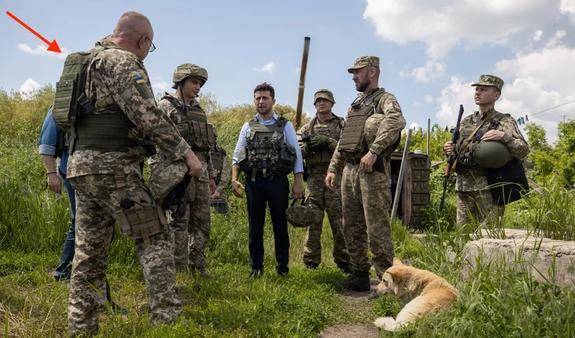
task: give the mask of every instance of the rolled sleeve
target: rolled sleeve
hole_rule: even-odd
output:
[[[52,156],[56,157],[56,147],[58,139],[58,134],[60,131],[52,115],[52,109],[50,109],[45,117],[39,138],[38,145],[39,145],[38,150],[40,155]]]

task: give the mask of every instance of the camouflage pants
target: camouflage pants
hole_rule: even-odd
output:
[[[211,227],[210,206],[210,195],[209,178],[207,170],[204,164],[204,170],[202,176],[198,178],[192,178],[186,190],[187,204],[182,214],[175,216],[170,225],[173,238],[174,254],[174,260],[177,269],[184,269],[187,267],[192,270],[204,272],[206,268],[205,257],[205,253],[209,239]]]
[[[326,210],[331,228],[334,242],[332,254],[336,264],[349,262],[349,258],[343,233],[342,216],[342,210],[340,192],[333,192],[326,187],[324,181],[325,176],[322,172],[321,174],[314,174],[310,175],[307,181],[308,198],[310,203],[321,210]],[[321,260],[321,238],[323,223],[312,224],[308,227],[304,247],[304,251],[303,260],[305,264],[311,263],[320,264]],[[336,184],[340,184],[339,179]]]
[[[102,309],[105,299],[105,274],[109,249],[116,221],[123,210],[147,210],[156,208],[150,193],[139,174],[125,176],[103,175],[87,175],[70,179],[76,190],[76,241],[69,295],[68,318],[70,334],[95,333],[98,329],[98,316]],[[149,294],[152,322],[172,322],[181,312],[181,304],[175,289],[175,272],[166,233],[160,233],[150,237],[148,242],[138,239],[135,244]]]
[[[391,202],[390,180],[389,173],[389,162],[386,162],[384,173],[375,171],[369,173],[359,170],[359,165],[347,164],[344,168],[342,176],[341,190],[343,213],[343,230],[350,258],[351,268],[356,271],[368,271],[371,266],[368,256],[368,248],[372,254],[372,263],[378,275],[382,274],[386,269],[392,265],[394,255],[389,214]]]
[[[482,226],[494,225],[498,223],[500,217],[503,216],[504,210],[504,206],[495,205],[491,193],[487,190],[483,190],[479,191],[457,191],[457,215],[456,217],[457,225],[461,225],[471,223],[475,221],[481,223]]]

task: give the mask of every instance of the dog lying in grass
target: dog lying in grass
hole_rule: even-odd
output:
[[[403,264],[398,258],[394,258],[393,266],[387,269],[384,273],[380,283],[376,286],[373,296],[376,297],[383,294],[393,294],[405,303],[407,303],[398,314],[395,319],[392,317],[382,317],[378,318],[373,322],[376,326],[388,331],[394,331],[433,311],[444,309],[448,307],[455,302],[458,296],[458,291],[444,279],[431,272]]]

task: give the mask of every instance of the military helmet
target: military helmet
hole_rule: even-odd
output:
[[[317,224],[323,222],[324,212],[318,208],[314,206],[309,204],[307,199],[304,200],[302,200],[301,204],[295,204],[296,200],[293,201],[291,205],[287,208],[286,212],[286,216],[288,221],[292,226],[297,227],[307,227],[313,224]]]
[[[503,143],[496,141],[485,141],[477,144],[474,150],[473,155],[474,162],[481,168],[490,169],[498,168],[502,167],[509,162],[512,158],[510,153],[507,147]]]
[[[206,69],[195,64],[185,63],[186,64],[179,65],[174,72],[173,77],[173,88],[176,89],[178,84],[183,81],[189,77],[196,77],[201,78],[205,83],[208,79],[208,74]]]
[[[162,205],[164,201],[175,189],[179,185],[185,180],[188,169],[184,160],[171,161],[167,159],[162,155],[158,153],[150,162],[150,167],[151,171],[148,185],[155,200],[157,201],[159,205]]]

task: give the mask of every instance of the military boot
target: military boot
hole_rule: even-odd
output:
[[[363,271],[353,270],[352,274],[349,275],[347,281],[346,279],[345,288],[352,291],[369,291],[371,287],[369,275],[369,271]]]

